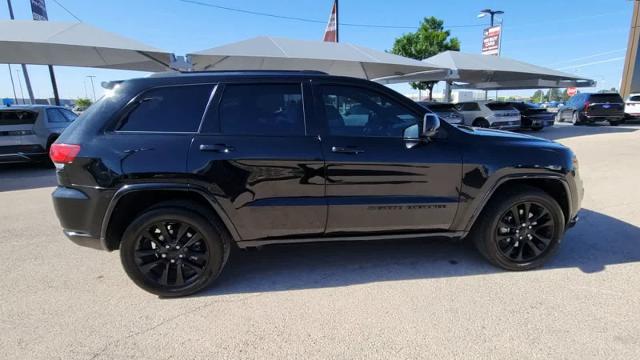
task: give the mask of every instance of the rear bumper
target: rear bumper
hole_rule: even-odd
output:
[[[17,163],[24,162],[41,161],[47,158],[48,155],[46,151],[42,146],[38,145],[18,145],[14,146],[4,146],[0,147],[0,163]]]
[[[588,120],[594,121],[601,120],[607,120],[620,121],[624,119],[624,114],[606,115],[599,115],[583,114],[583,117],[587,119]]]
[[[96,214],[96,202],[86,193],[78,189],[58,186],[52,194],[52,198],[56,214],[63,229],[64,234],[72,241],[81,246],[97,249],[107,250],[100,239],[100,227],[103,216]]]

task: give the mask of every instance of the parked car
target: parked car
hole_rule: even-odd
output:
[[[476,101],[472,102],[462,102],[456,104],[456,109],[463,115],[465,124],[477,127],[502,129],[511,130],[520,128],[521,122],[521,117],[519,111],[512,106],[501,102],[483,101]]]
[[[382,85],[366,80],[333,76],[317,72],[245,71],[227,72],[162,74],[113,84],[112,95],[101,99],[80,116],[53,144],[50,155],[56,166],[58,186],[51,196],[64,233],[77,244],[110,251],[119,249],[123,267],[132,280],[145,290],[165,297],[192,294],[210,285],[222,271],[233,245],[242,248],[297,242],[395,239],[436,236],[472,240],[490,263],[508,270],[524,270],[539,267],[555,252],[566,229],[575,224],[583,193],[576,157],[569,148],[548,140],[502,131],[450,125],[411,100]],[[366,110],[366,121],[346,121],[356,106]]]
[[[560,122],[569,121],[576,125],[584,123],[592,123],[598,121],[609,121],[610,125],[615,126],[624,120],[624,103],[621,97],[618,93],[580,93],[573,96],[563,107],[559,108],[556,117],[556,121]]]
[[[535,130],[533,131],[538,131],[546,127],[553,126],[554,122],[555,114],[548,111],[532,103],[520,102],[509,102],[505,104],[511,105],[519,111],[521,116],[521,128]]]
[[[47,156],[50,146],[70,123],[74,121],[77,116],[72,112],[63,107],[55,106],[32,105],[0,107],[0,163],[11,163],[47,160]]]
[[[625,117],[636,118],[640,117],[640,94],[632,94],[626,99],[625,103],[625,107],[624,109],[625,115]]]
[[[447,103],[429,102],[419,101],[418,104],[426,108],[436,114],[442,120],[446,121],[451,124],[463,124],[464,117],[456,110],[455,105],[451,103]]]

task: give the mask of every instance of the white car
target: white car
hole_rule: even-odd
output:
[[[521,125],[521,113],[511,105],[499,102],[489,101],[476,101],[472,102],[463,102],[456,104],[456,110],[464,116],[464,124],[478,127],[504,129],[518,129]]]
[[[630,94],[630,96],[626,99],[625,104],[624,110],[625,114],[626,114],[632,117],[640,117],[640,94],[636,93],[634,94]]]

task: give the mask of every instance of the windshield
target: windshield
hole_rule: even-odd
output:
[[[440,104],[438,103],[432,103],[430,104],[425,104],[425,106],[426,106],[433,111],[455,111],[455,108],[453,104],[445,103]]]
[[[607,94],[591,94],[589,98],[590,103],[591,102],[598,103],[606,102],[613,103],[621,103],[623,102],[621,96],[618,94],[613,93],[609,93]]]

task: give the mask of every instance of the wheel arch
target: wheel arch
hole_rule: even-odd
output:
[[[231,238],[235,241],[240,241],[239,234],[230,219],[217,201],[206,190],[194,187],[187,184],[147,183],[126,185],[118,190],[109,204],[102,222],[100,238],[102,247],[110,251],[118,249],[121,237],[127,227],[135,217],[143,211],[161,202],[174,201],[189,201],[204,209],[211,211],[224,226]]]
[[[464,231],[469,232],[477,221],[491,199],[498,193],[508,188],[521,185],[529,186],[540,189],[549,195],[558,202],[563,212],[565,219],[565,226],[570,222],[572,213],[571,204],[571,194],[569,186],[565,180],[560,177],[551,175],[535,175],[531,176],[505,177],[499,180],[484,197],[471,216]]]

